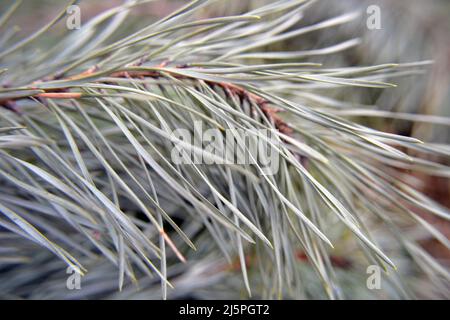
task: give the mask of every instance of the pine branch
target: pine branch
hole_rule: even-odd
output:
[[[21,41],[14,38],[0,38],[5,44],[0,54],[2,86],[0,90],[0,263],[0,293],[13,296],[72,298],[106,297],[177,298],[185,292],[236,298],[243,291],[256,298],[350,298],[354,292],[366,292],[366,269],[369,264],[391,271],[381,292],[367,292],[367,297],[413,298],[418,290],[408,284],[428,276],[427,291],[444,293],[450,276],[445,267],[420,246],[422,238],[433,239],[450,249],[450,241],[435,226],[421,217],[419,211],[450,221],[450,210],[422,193],[418,187],[402,178],[410,172],[449,179],[449,146],[426,143],[415,138],[373,129],[354,117],[384,117],[449,126],[449,119],[379,111],[350,99],[370,90],[397,90],[390,80],[423,72],[430,62],[330,68],[330,62],[345,61],[340,55],[361,42],[357,38],[316,48],[318,41],[311,43],[302,37],[302,46],[315,46],[310,50],[295,51],[297,37],[330,28],[339,33],[339,26],[359,18],[354,12],[314,23],[308,22],[314,0],[270,0],[240,16],[208,17],[211,1],[195,0],[162,19],[137,28],[128,17],[133,8],[146,1],[129,1],[84,23],[80,31],[65,31],[52,48],[35,38],[44,36],[57,19]],[[240,147],[257,161],[216,163],[217,157],[206,140],[199,143],[197,137],[211,129],[221,137],[250,143]],[[262,159],[254,150],[262,129],[274,134],[262,141],[279,154],[279,169],[271,175],[263,170],[269,157]],[[64,288],[66,266],[82,270],[85,291],[74,293]],[[180,164],[171,156],[176,147],[190,155]],[[17,8],[13,6],[0,21],[7,21]],[[194,139],[175,136],[180,129]],[[10,263],[18,264],[13,268],[3,268]]]

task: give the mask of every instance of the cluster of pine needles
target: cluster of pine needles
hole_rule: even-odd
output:
[[[393,79],[427,69],[428,61],[337,68],[318,63],[316,58],[329,55],[329,59],[358,45],[358,39],[349,39],[306,50],[280,50],[280,44],[332,31],[361,17],[356,11],[306,24],[303,19],[316,4],[309,0],[260,1],[248,13],[215,17],[204,15],[220,1],[194,0],[165,17],[132,29],[132,12],[151,0],[132,0],[105,11],[83,23],[79,30],[65,30],[52,41],[43,41],[52,28],[65,22],[66,6],[52,20],[28,36],[19,36],[10,22],[23,4],[14,0],[0,18],[0,298],[52,299],[103,298],[108,299],[211,298],[321,299],[376,298],[409,299],[419,297],[448,298],[450,276],[446,266],[420,246],[423,239],[435,238],[448,250],[450,242],[421,212],[449,220],[449,209],[428,197],[403,178],[413,172],[449,179],[450,146],[369,128],[346,115],[352,115],[352,106],[329,97],[340,90],[396,90]],[[264,129],[274,132],[280,157],[279,170],[273,175],[264,174],[260,166],[252,164],[175,164],[170,157],[175,143],[170,134],[177,129],[186,129],[194,135],[198,121],[206,129],[231,130],[238,141],[246,134]],[[381,288],[373,290],[367,287],[367,267],[373,265],[381,268]],[[81,271],[81,290],[67,289],[67,268]],[[449,126],[448,118],[433,117],[419,120]],[[418,120],[414,116],[392,114],[407,121]],[[359,109],[358,114],[370,118],[373,111]],[[204,152],[192,144],[185,149]]]

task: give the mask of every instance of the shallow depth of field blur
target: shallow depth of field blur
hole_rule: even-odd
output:
[[[361,19],[354,22],[277,44],[271,50],[309,50],[335,44],[346,39],[359,38],[361,43],[357,46],[336,54],[314,57],[314,61],[330,67],[374,65],[388,63],[403,63],[432,60],[433,64],[426,66],[423,70],[412,75],[400,76],[391,80],[398,87],[386,89],[372,89],[358,88],[338,89],[334,92],[327,90],[327,97],[343,102],[337,109],[341,108],[345,114],[345,106],[395,112],[400,114],[409,113],[418,115],[450,117],[450,0],[319,0],[308,11],[301,23],[305,25],[357,9],[362,12]],[[450,126],[379,117],[362,117],[357,114],[348,119],[384,131],[417,138],[423,141],[444,144],[450,144]],[[183,286],[183,280],[178,283],[180,289],[172,293],[171,298],[241,298],[235,289],[241,286],[238,270],[234,278],[212,276],[196,287],[191,284]],[[51,19],[61,6],[61,1],[52,0],[38,1],[26,0],[11,24],[21,25],[14,37],[28,34]],[[450,179],[429,176],[423,173],[397,170],[395,175],[444,206],[450,209]],[[150,17],[163,17],[186,2],[177,0],[152,1],[133,11],[126,25],[131,31],[147,24]],[[203,12],[204,17],[243,13],[265,1],[251,0],[221,0]],[[420,244],[448,270],[450,267],[450,252],[437,241],[424,236]],[[100,12],[122,2],[118,0],[104,1],[80,1],[82,23]],[[366,25],[366,9],[370,4],[381,7],[381,30],[369,30]],[[424,212],[416,212],[439,230],[450,239],[450,222]],[[158,290],[141,294],[131,289],[118,293],[113,293],[107,298],[160,298]],[[60,23],[40,40],[52,46],[54,38],[64,25]],[[295,99],[321,109],[321,103],[300,94]],[[437,294],[440,298],[449,299],[450,287]],[[10,4],[10,0],[0,0],[0,13]],[[365,298],[365,292],[354,292],[352,298]],[[49,282],[45,297],[52,298]],[[68,297],[77,297],[77,292],[67,292]],[[415,232],[404,226],[403,233]],[[429,296],[429,292],[423,292],[421,299]],[[416,283],[429,281],[425,277]],[[344,247],[342,253],[351,255]],[[353,281],[350,274],[347,282]],[[24,61],[24,68],[30,68]],[[358,276],[364,280],[364,273]],[[0,34],[0,39],[8,35]],[[432,159],[441,162],[448,160]]]

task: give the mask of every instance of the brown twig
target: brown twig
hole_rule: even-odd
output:
[[[80,98],[82,97],[82,93],[78,92],[47,92],[45,93],[41,93],[34,96],[40,98],[59,99],[75,99]]]
[[[279,131],[285,134],[291,134],[292,130],[286,122],[280,118],[277,114],[280,110],[270,105],[267,100],[237,85],[230,83],[223,82],[205,81],[209,86],[217,86],[221,88],[225,91],[231,94],[239,97],[257,105],[264,114],[274,125]],[[5,108],[14,112],[18,112],[16,101],[33,97],[37,98],[60,99],[76,99],[84,97],[81,92],[69,92],[70,88],[60,88],[56,89],[50,89],[44,90],[45,92],[36,94],[29,97],[21,97],[4,100],[0,100],[0,106]],[[112,72],[108,77],[117,78],[152,78],[156,79],[162,77],[164,72],[170,71],[146,70],[131,70],[129,71],[120,71]],[[36,84],[53,80],[75,80],[84,78],[93,75],[99,70],[98,66],[94,66],[78,74],[64,78],[60,74],[37,81],[32,84],[31,88],[36,88]],[[163,68],[170,63],[166,60],[157,65],[156,68]],[[172,75],[179,79],[185,79],[196,80],[188,76],[180,75]],[[140,61],[130,66],[138,66],[143,63],[143,59],[138,60]],[[175,68],[186,68],[190,65],[180,65]]]
[[[333,255],[329,255],[329,260],[332,266],[343,270],[347,270],[351,269],[355,264],[350,260],[345,257]],[[219,266],[214,272],[226,272],[228,271],[233,272],[238,272],[241,268],[241,262],[239,258],[235,258],[230,264],[224,264]],[[300,250],[295,252],[295,260],[302,263],[309,263],[309,259],[305,252]],[[255,265],[256,261],[255,257],[247,254],[244,258],[246,267],[251,267]]]
[[[282,133],[290,135],[293,132],[289,125],[276,114],[281,110],[277,108],[270,105],[269,101],[237,85],[229,83],[208,81],[207,83],[211,86],[219,86],[225,91],[229,93],[239,97],[257,105],[267,118],[274,123],[275,127]]]

